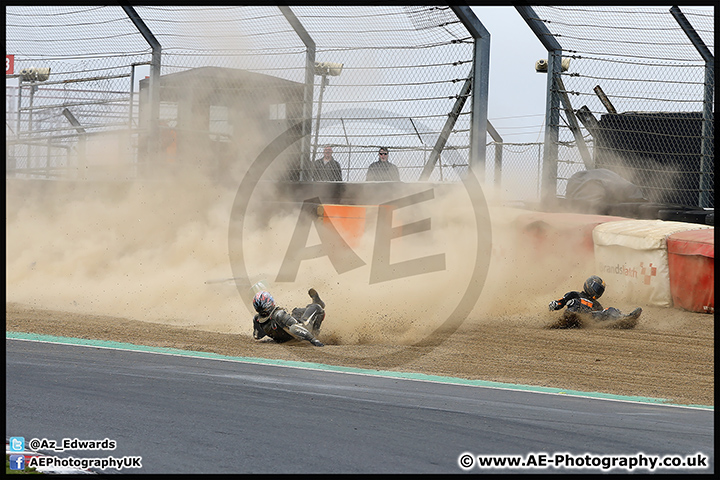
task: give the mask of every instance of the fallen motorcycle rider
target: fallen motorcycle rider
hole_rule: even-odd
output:
[[[567,293],[559,299],[551,301],[549,305],[549,311],[555,311],[567,307],[561,317],[548,328],[581,328],[592,325],[597,325],[603,328],[614,328],[625,329],[634,328],[643,309],[639,307],[628,314],[624,314],[615,307],[603,308],[598,300],[605,291],[606,284],[599,276],[593,275],[586,280],[582,292],[572,291]]]
[[[292,340],[308,341],[315,346],[321,347],[325,345],[316,338],[325,317],[325,304],[320,298],[316,290],[312,288],[307,292],[313,301],[304,308],[294,308],[292,314],[288,314],[284,309],[276,305],[274,299],[268,291],[258,291],[253,300],[253,307],[257,313],[253,318],[253,338],[259,340],[267,336],[279,343],[283,343]]]

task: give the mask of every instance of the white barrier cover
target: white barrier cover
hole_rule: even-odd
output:
[[[593,231],[593,237],[596,265],[598,273],[605,281],[609,291],[633,304],[672,307],[667,248],[667,236],[679,232],[714,227],[706,225],[658,220],[628,220],[599,224]]]

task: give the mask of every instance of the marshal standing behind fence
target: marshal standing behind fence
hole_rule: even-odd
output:
[[[391,163],[388,158],[388,149],[385,147],[381,147],[378,153],[379,159],[368,166],[366,181],[400,181],[399,172],[397,166]]]

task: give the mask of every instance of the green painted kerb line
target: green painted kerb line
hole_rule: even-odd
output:
[[[261,358],[228,356],[209,352],[193,351],[162,347],[146,346],[120,342],[55,336],[20,332],[6,332],[6,339],[14,339],[115,349],[220,360],[301,368],[345,373],[371,375],[404,379],[483,387],[497,388],[542,393],[556,394],[613,400],[666,405],[714,410],[714,406],[672,404],[668,400],[658,398],[614,395],[595,392],[586,392],[545,387],[523,385],[431,375],[419,373],[386,371],[329,365],[317,363],[268,359]]]

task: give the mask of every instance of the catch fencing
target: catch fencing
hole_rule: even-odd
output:
[[[134,179],[193,164],[222,181],[237,182],[243,168],[282,134],[291,131],[294,142],[281,156],[285,167],[274,173],[279,180],[309,180],[310,164],[329,145],[342,170],[342,182],[362,182],[368,165],[378,159],[378,148],[387,147],[403,181],[457,182],[471,165],[485,175],[485,181],[502,188],[506,199],[529,201],[566,195],[567,180],[576,172],[590,168],[611,168],[639,186],[650,200],[714,207],[714,18],[712,10],[664,9],[645,7],[515,7],[547,50],[548,87],[542,144],[510,144],[485,119],[488,58],[477,60],[479,42],[459,7],[428,6],[338,7],[217,6],[213,7],[27,6],[6,6],[6,50],[12,57],[13,74],[6,76],[6,176],[26,178]]]
[[[225,180],[237,165],[246,165],[279,135],[294,129],[296,143],[284,153],[287,168],[276,172],[279,179],[308,180],[310,161],[322,156],[324,146],[333,146],[335,159],[342,165],[342,181],[364,181],[367,166],[378,159],[378,147],[387,147],[403,181],[418,181],[429,160],[434,160],[430,181],[457,181],[468,168],[471,144],[472,90],[467,88],[473,72],[475,41],[453,7],[278,7],[274,6],[180,7],[136,7],[130,11],[117,6],[73,7],[29,6],[7,8],[7,52],[14,54],[14,83],[6,82],[7,175],[30,177],[133,178],[192,163]],[[49,78],[32,77],[34,72],[50,69]]]
[[[518,7],[525,20],[548,50],[548,59],[544,66],[548,74],[548,97],[545,126],[543,189],[545,195],[565,194],[568,179],[576,172],[591,168],[607,168],[640,186],[648,200],[693,206],[714,207],[714,11],[710,9],[639,7],[544,7]]]

